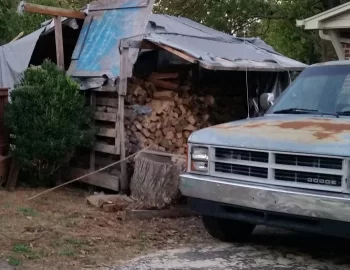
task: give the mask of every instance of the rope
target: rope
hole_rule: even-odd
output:
[[[30,201],[36,198],[45,194],[53,191],[57,189],[70,184],[74,182],[78,181],[87,177],[98,173],[116,165],[120,163],[130,159],[140,154],[148,149],[150,147],[147,147],[123,159],[113,163],[100,169],[89,173],[74,179],[68,182],[62,184],[53,188],[47,190],[29,198],[25,201]]]

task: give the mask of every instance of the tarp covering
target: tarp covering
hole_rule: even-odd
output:
[[[26,36],[21,39],[11,43],[9,43],[0,47],[0,87],[13,88],[14,85],[19,82],[21,78],[21,74],[27,69],[34,50],[36,44],[41,34],[45,28],[42,28]]]
[[[184,52],[197,59],[203,67],[211,69],[232,70],[272,70],[303,70],[307,65],[284,56],[274,51],[274,49],[259,38],[238,38],[210,28],[185,18],[169,16],[170,15],[158,15],[156,14],[151,17],[148,27],[149,34],[145,37],[146,40],[168,46]]]

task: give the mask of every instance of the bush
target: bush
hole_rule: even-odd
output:
[[[39,178],[38,181],[49,180],[60,168],[64,163],[69,161],[73,154],[76,147],[81,146],[89,147],[92,146],[94,136],[92,124],[92,112],[90,108],[86,106],[85,98],[80,92],[78,86],[72,79],[68,77],[53,64],[49,61],[45,61],[40,67],[32,67],[26,70],[21,81],[10,94],[11,98],[11,103],[5,108],[5,123],[13,135],[12,150],[13,157],[19,161],[22,170],[29,171],[33,175]]]

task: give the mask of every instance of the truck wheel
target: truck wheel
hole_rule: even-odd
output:
[[[202,219],[205,228],[208,233],[213,237],[222,241],[227,242],[241,241],[245,240],[250,236],[254,229],[256,225],[244,222],[233,220],[208,216],[203,216]]]

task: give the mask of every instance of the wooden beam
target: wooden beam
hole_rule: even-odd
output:
[[[101,121],[116,122],[117,118],[116,114],[111,113],[97,112],[95,114],[95,119]]]
[[[64,57],[63,37],[62,29],[62,25],[61,18],[60,16],[56,16],[55,18],[54,16],[55,32],[56,51],[57,65],[61,70],[65,70]]]
[[[96,174],[88,176],[87,177],[80,180],[82,182],[96,186],[116,191],[119,191],[119,178],[115,176],[107,174],[108,173],[96,173]],[[71,168],[70,170],[70,174],[69,174],[71,179],[79,177],[89,173],[91,171],[77,168]]]
[[[25,12],[36,13],[45,15],[58,16],[71,18],[80,19],[85,19],[86,15],[84,12],[76,11],[74,10],[61,8],[48,6],[33,4],[29,3],[25,3],[23,8]]]
[[[109,154],[116,155],[117,155],[119,151],[118,150],[119,146],[109,145],[105,143],[100,142],[96,142],[94,147],[95,151]]]
[[[168,46],[156,43],[152,43],[155,45],[175,55],[176,55],[181,58],[191,63],[197,63],[198,61],[197,59],[187,54],[172,48]]]
[[[125,145],[124,116],[125,111],[124,108],[125,103],[124,102],[125,96],[127,93],[127,75],[129,62],[128,59],[129,52],[129,48],[123,48],[122,46],[121,50],[120,77],[118,95],[118,114],[117,121],[116,130],[119,130],[119,136],[116,137],[116,144],[118,143],[120,146],[120,159],[125,159],[126,155]],[[121,187],[121,191],[126,193],[128,191],[129,187],[127,172],[127,162],[121,162],[121,176],[120,181]]]
[[[96,135],[106,137],[112,138],[116,138],[117,137],[117,133],[115,129],[105,128],[101,128],[97,127],[97,131]]]
[[[95,153],[95,149],[93,148],[90,153],[90,171],[94,171],[96,166],[96,161],[95,163],[96,158]],[[91,107],[94,112],[96,111],[96,93],[93,91],[91,91],[90,95],[90,103]],[[95,120],[93,120],[93,125],[95,125]]]

